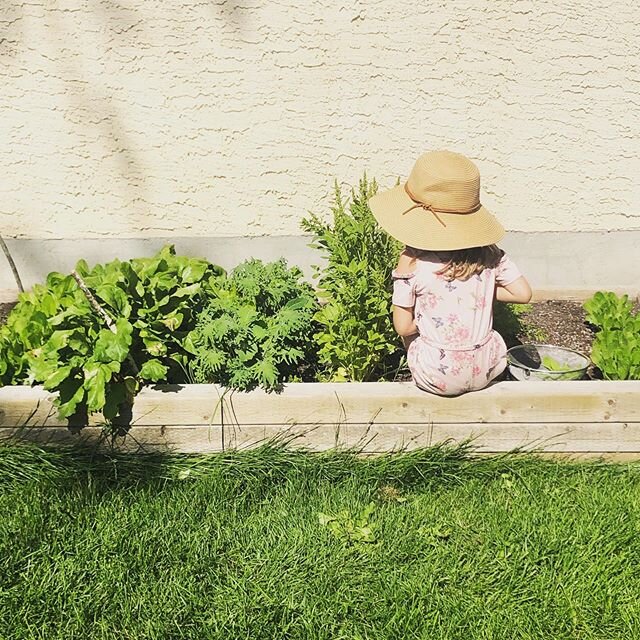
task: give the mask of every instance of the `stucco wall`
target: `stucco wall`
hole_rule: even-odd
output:
[[[483,200],[512,231],[584,231],[640,229],[640,66],[640,10],[634,1],[472,0],[429,2],[402,0],[337,1],[309,0],[183,1],[135,0],[18,0],[0,3],[0,230],[5,237],[46,238],[283,235],[300,233],[299,220],[309,210],[326,211],[333,179],[353,185],[365,169],[385,186],[409,171],[415,156],[432,148],[452,148],[475,158],[483,177]]]

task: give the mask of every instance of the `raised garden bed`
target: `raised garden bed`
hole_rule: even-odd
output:
[[[131,451],[213,452],[254,446],[273,438],[291,439],[291,445],[316,450],[346,447],[369,453],[423,447],[449,440],[460,442],[473,437],[479,453],[499,453],[519,448],[534,449],[544,453],[622,459],[640,459],[640,381],[516,382],[500,382],[484,390],[454,398],[440,398],[420,391],[411,383],[300,383],[287,385],[281,395],[256,390],[249,393],[230,393],[215,385],[160,386],[143,390],[136,398],[128,434],[108,439],[97,417],[84,428],[59,419],[47,393],[40,388],[18,387],[0,388],[0,439],[20,437],[43,443],[66,443],[79,442]]]

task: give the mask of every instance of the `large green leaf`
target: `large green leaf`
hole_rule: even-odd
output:
[[[71,337],[75,332],[75,330],[55,330],[51,335],[46,345],[48,351],[58,351],[63,348],[67,346],[68,342]]]
[[[126,385],[123,383],[113,383],[115,384],[110,384],[106,387],[105,402],[103,409],[103,414],[107,420],[113,420],[118,415],[121,405],[128,400],[128,393]]]
[[[43,382],[52,376],[59,367],[59,364],[57,360],[48,359],[41,354],[40,354],[35,357],[31,355],[28,357],[30,369],[34,379],[39,382]]]
[[[122,362],[128,355],[132,340],[133,327],[126,319],[119,319],[116,323],[116,334],[106,329],[101,330],[94,350],[94,357],[97,361],[105,363],[113,361]]]
[[[125,292],[120,287],[113,284],[105,284],[97,288],[96,292],[97,296],[105,302],[114,310],[118,317],[123,318],[128,318],[131,313],[131,305]]]
[[[83,258],[76,263],[75,270],[81,277],[86,277],[90,272],[90,270],[87,263]]]
[[[76,412],[78,405],[83,401],[85,394],[85,390],[83,386],[83,381],[77,378],[68,378],[60,385],[59,394],[57,401],[60,416],[66,418],[72,415]]]
[[[156,340],[149,338],[144,338],[143,342],[146,348],[150,355],[155,356],[163,356],[167,354],[168,350],[167,345],[162,341]]]
[[[64,365],[57,368],[44,380],[44,384],[43,386],[45,390],[54,390],[70,375],[72,371],[72,367],[68,365]]]
[[[175,292],[172,295],[179,298],[184,297],[190,297],[196,294],[201,290],[201,285],[199,281],[195,283],[189,285],[177,288]]]
[[[181,313],[174,312],[164,318],[162,318],[160,322],[172,331],[176,331],[181,325],[184,317]]]
[[[84,385],[87,393],[87,407],[89,412],[93,412],[101,410],[105,404],[105,396],[106,386],[112,376],[113,370],[109,365],[98,362],[88,362],[84,369],[85,381]]]
[[[165,379],[168,369],[168,368],[156,359],[150,359],[145,362],[140,370],[140,377],[145,380],[156,382]]]
[[[189,353],[196,355],[199,353],[199,349],[194,342],[194,337],[197,341],[199,334],[200,333],[194,330],[189,333],[185,338],[182,345],[185,350]]]
[[[209,263],[203,260],[191,259],[180,275],[183,283],[198,283],[201,281],[209,266]]]

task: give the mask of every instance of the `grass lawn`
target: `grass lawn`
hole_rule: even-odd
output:
[[[346,454],[311,455],[276,447],[204,458],[94,458],[78,452],[53,452],[25,446],[4,446],[0,448],[0,638],[241,639],[495,639],[544,638],[617,639],[640,638],[640,466],[548,462],[522,455],[493,459],[470,459],[464,449],[438,448],[365,460]]]

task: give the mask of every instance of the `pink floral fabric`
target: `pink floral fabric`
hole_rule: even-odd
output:
[[[455,280],[450,282],[436,273],[449,261],[451,254],[447,252],[423,252],[418,259],[414,273],[406,275],[394,272],[393,305],[412,308],[419,332],[408,347],[408,362],[414,381],[420,388],[441,395],[455,395],[487,386],[506,366],[506,346],[501,336],[493,330],[493,299],[496,285],[507,286],[522,275],[511,259],[505,254],[496,268],[488,269],[466,281]]]

